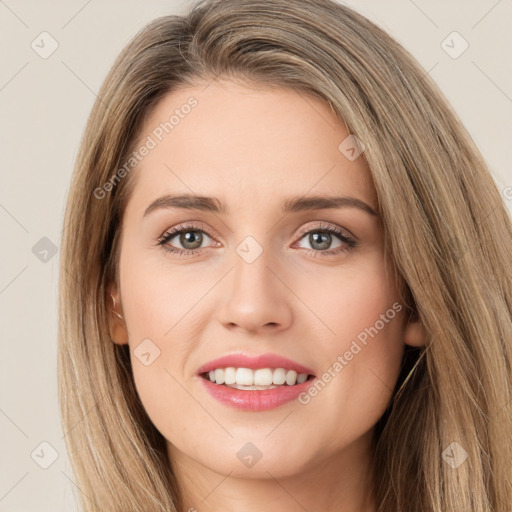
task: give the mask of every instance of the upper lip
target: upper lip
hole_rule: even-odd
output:
[[[203,374],[215,369],[231,367],[240,368],[258,369],[263,368],[281,368],[295,371],[299,374],[308,374],[315,375],[311,369],[300,364],[294,361],[277,354],[269,353],[253,356],[237,353],[224,356],[208,362],[198,369],[198,374]]]

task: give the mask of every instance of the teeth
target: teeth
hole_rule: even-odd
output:
[[[225,373],[224,369],[216,369],[214,372],[214,378],[212,378],[212,375],[210,371],[210,381],[215,382],[218,384],[223,384],[225,380]]]
[[[229,367],[224,370],[224,383],[227,385],[235,384],[236,382],[236,369],[233,367]]]
[[[263,369],[258,369],[254,371],[254,385],[267,386],[272,385],[273,381],[273,373],[272,369],[268,368],[261,368]]]
[[[307,380],[308,374],[304,373],[300,374],[293,370],[287,370],[283,368],[263,368],[254,370],[246,368],[229,367],[212,370],[208,373],[209,380],[217,384],[222,384],[239,389],[271,389],[277,386],[286,385],[290,386],[303,383]]]
[[[236,385],[252,386],[254,383],[254,373],[252,370],[245,368],[237,368],[236,371]]]
[[[274,370],[273,375],[273,383],[276,385],[281,385],[285,383],[286,379],[286,372],[283,368],[278,368]]]
[[[298,375],[297,372],[293,371],[294,370],[289,370],[286,374],[285,380],[288,385],[294,385],[296,384]],[[307,378],[307,374],[302,374],[305,375],[306,380]]]
[[[305,382],[307,379],[307,374],[299,374],[297,378],[297,383],[299,384]]]

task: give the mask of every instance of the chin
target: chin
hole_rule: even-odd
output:
[[[293,476],[311,466],[311,460],[306,453],[293,453],[294,447],[296,450],[297,444],[304,447],[304,443],[298,443],[295,438],[289,437],[294,446],[289,446],[279,441],[274,442],[255,439],[251,441],[246,437],[243,441],[235,440],[224,446],[217,445],[217,449],[205,448],[208,454],[207,459],[202,456],[197,459],[203,465],[220,474],[230,474],[231,477],[263,479]]]

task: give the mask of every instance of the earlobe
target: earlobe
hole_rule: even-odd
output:
[[[109,324],[111,340],[115,343],[121,345],[128,344],[128,334],[123,314],[121,303],[120,304],[117,288],[114,284],[107,292],[107,300],[109,315]]]
[[[414,321],[411,320],[407,325],[405,330],[404,337],[404,343],[407,345],[418,348],[426,345],[426,335],[425,330],[423,326],[418,320]]]

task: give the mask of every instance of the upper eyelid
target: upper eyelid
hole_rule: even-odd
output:
[[[195,231],[201,231],[211,237],[214,236],[219,236],[215,230],[211,229],[205,228],[203,223],[198,224],[200,225],[195,225],[193,220],[191,223],[187,223],[179,224],[170,228],[165,230],[162,234],[160,238],[164,237],[170,234],[175,235],[182,231],[187,229]],[[212,234],[209,232],[212,231]]]
[[[324,221],[317,221],[321,223],[317,225],[309,225],[299,229],[298,234],[302,235],[306,234],[311,231],[320,231],[324,229],[331,231],[332,230],[341,231],[340,235],[341,234],[347,236],[345,237],[356,239],[355,235],[350,231],[346,228],[332,223],[327,223]],[[320,225],[323,223],[327,225]]]

